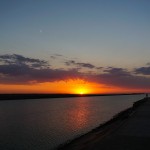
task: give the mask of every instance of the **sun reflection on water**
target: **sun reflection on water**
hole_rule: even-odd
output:
[[[70,122],[68,122],[70,127],[72,127],[72,126],[76,128],[77,129],[81,129],[87,126],[87,124],[90,112],[88,105],[89,105],[87,100],[86,102],[84,99],[83,97],[83,99],[79,99],[73,102],[76,102],[74,103],[74,107],[75,108],[71,109],[70,115],[73,117],[68,121]]]

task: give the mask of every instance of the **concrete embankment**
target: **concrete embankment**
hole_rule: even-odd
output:
[[[133,107],[126,110],[120,113],[109,121],[105,123],[99,127],[90,132],[86,134],[59,148],[59,149],[64,150],[143,150],[150,149],[150,98],[146,98],[144,99],[139,101],[133,104]]]

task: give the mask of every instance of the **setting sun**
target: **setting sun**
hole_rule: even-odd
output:
[[[81,94],[81,95],[89,93],[87,89],[85,88],[77,88],[76,91],[77,94]]]
[[[80,92],[81,95],[85,93],[81,92]]]

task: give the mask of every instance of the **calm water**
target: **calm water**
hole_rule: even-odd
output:
[[[22,100],[20,101],[16,100],[12,101],[0,101],[0,150],[48,150],[52,149],[60,144],[65,142],[87,132],[96,127],[100,124],[108,120],[113,116],[119,112],[129,107],[136,101],[142,99],[145,95],[130,95],[128,96],[110,96],[88,97],[71,98],[51,99]]]

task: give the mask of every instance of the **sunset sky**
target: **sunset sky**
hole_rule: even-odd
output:
[[[150,92],[150,0],[0,0],[0,93],[75,93],[79,94],[90,93],[105,93],[140,92]]]

